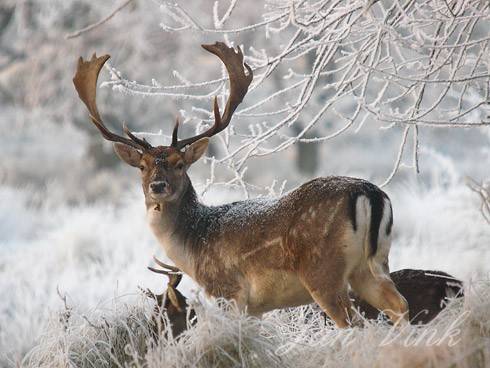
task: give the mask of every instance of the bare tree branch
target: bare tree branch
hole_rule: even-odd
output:
[[[65,35],[65,39],[70,39],[78,37],[83,34],[91,31],[100,26],[104,24],[114,17],[116,14],[122,10],[134,0],[126,0],[119,6],[115,9],[107,16],[99,21],[88,26],[82,29],[69,34]]]
[[[282,151],[299,142],[306,143],[325,142],[348,133],[354,125],[356,133],[367,126],[384,124],[381,129],[401,127],[403,132],[393,168],[382,185],[388,184],[403,164],[404,152],[411,151],[414,171],[419,173],[419,136],[424,128],[472,128],[490,125],[484,110],[489,101],[490,61],[487,56],[490,24],[490,3],[476,0],[462,2],[428,1],[421,3],[412,0],[401,2],[348,0],[342,1],[323,0],[312,3],[303,1],[276,1],[269,3],[260,22],[227,30],[222,28],[238,6],[239,0],[228,3],[224,14],[220,16],[218,4],[213,9],[214,28],[206,28],[179,4],[164,5],[166,18],[161,27],[168,32],[198,31],[204,33],[224,33],[228,39],[233,33],[264,32],[280,39],[281,48],[251,45],[245,58],[254,71],[255,78],[250,90],[260,97],[236,112],[232,128],[220,142],[222,156],[213,160],[213,170],[218,165],[230,171],[230,183],[238,185],[245,191],[253,186],[243,178],[249,159]],[[223,100],[228,93],[224,77],[197,83],[181,77],[184,83],[171,85],[163,83],[148,85],[132,81],[111,67],[112,80],[105,84],[124,92],[145,96],[162,96],[199,102],[216,94]],[[186,112],[186,121],[201,121],[196,130],[202,130],[212,123],[212,111],[197,106],[190,112]],[[271,90],[268,84],[272,75],[283,80],[280,90]],[[413,133],[412,148],[406,151],[409,131]],[[313,62],[304,63],[308,57]],[[295,124],[299,129],[289,129]]]

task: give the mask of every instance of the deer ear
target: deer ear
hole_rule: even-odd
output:
[[[122,143],[114,143],[113,146],[115,151],[119,158],[128,164],[134,167],[139,167],[142,155],[139,151],[134,148]]]
[[[209,140],[209,138],[205,137],[191,144],[185,151],[184,155],[184,159],[188,165],[192,164],[200,158],[206,150],[208,146]]]

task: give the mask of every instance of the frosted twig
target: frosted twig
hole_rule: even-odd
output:
[[[122,3],[122,4],[112,11],[109,15],[95,23],[91,24],[84,28],[79,30],[72,33],[67,34],[64,39],[70,39],[75,38],[83,34],[91,31],[107,22],[112,18],[119,12],[132,2],[134,0],[127,0]]]
[[[385,186],[392,180],[398,169],[400,165],[407,139],[408,133],[410,129],[410,126],[406,126],[403,131],[402,138],[399,148],[395,163],[392,170],[390,174],[386,179],[380,186],[381,188]]]
[[[485,183],[479,183],[471,178],[467,178],[468,187],[474,192],[478,194],[481,200],[480,210],[482,214],[486,221],[490,224],[490,180]]]
[[[232,21],[240,0],[230,0],[221,16],[216,2],[213,9],[211,28],[202,26],[202,21],[177,4],[167,4],[165,11],[177,27],[165,26],[168,32],[198,31],[203,34],[222,33],[228,43],[237,44],[232,35],[239,33],[263,32],[266,37],[275,37],[277,42],[255,43],[244,47],[245,59],[254,71],[254,79],[245,102],[236,113],[228,130],[215,142],[216,156],[211,161],[212,173],[204,189],[216,184],[241,188],[244,192],[259,189],[247,181],[244,174],[251,158],[276,154],[298,143],[324,143],[350,133],[359,133],[362,127],[378,126],[382,129],[402,128],[402,137],[391,172],[381,185],[388,185],[401,166],[408,136],[411,132],[411,165],[416,173],[420,172],[419,137],[424,127],[445,128],[471,128],[489,126],[490,122],[483,117],[489,100],[490,81],[488,49],[490,23],[489,4],[478,0],[459,2],[374,1],[348,0],[320,0],[315,2],[280,0],[268,2],[265,13],[247,25],[224,29],[224,24]],[[228,94],[227,78],[209,78],[203,82],[195,82],[182,77],[182,84],[167,85],[163,83],[143,84],[125,79],[117,70],[111,69],[113,80],[104,84],[134,95],[189,99],[194,105],[185,113],[189,121],[197,120],[196,131],[213,122],[210,98],[215,95],[223,102]],[[262,191],[273,191],[273,187],[261,187]],[[336,121],[334,127],[324,122]]]

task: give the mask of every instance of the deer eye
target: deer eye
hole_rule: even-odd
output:
[[[139,166],[139,167],[141,171],[144,171],[146,167],[143,165]]]
[[[178,170],[179,170],[183,169],[184,165],[181,161],[180,163],[177,164],[175,168]]]

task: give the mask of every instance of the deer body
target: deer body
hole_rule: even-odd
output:
[[[286,234],[282,234],[281,230],[286,224],[286,218],[281,212],[281,201],[255,200],[246,201],[214,207],[208,207],[198,202],[191,186],[181,199],[187,204],[178,206],[180,211],[164,208],[156,211],[153,205],[148,206],[148,215],[150,226],[169,258],[181,269],[199,283],[210,296],[227,298],[236,300],[240,307],[248,307],[249,312],[256,314],[286,305],[298,305],[310,302],[312,298],[302,285],[282,251],[288,242]],[[161,225],[169,222],[177,225],[163,229]],[[274,222],[280,226],[275,229],[270,227]],[[254,230],[258,230],[260,235],[254,234]],[[273,262],[264,260],[274,258]],[[302,294],[301,300],[297,299]]]
[[[392,211],[388,197],[376,186],[363,180],[344,177],[319,178],[305,184],[276,200],[259,199],[237,202],[214,207],[205,206],[199,202],[186,170],[205,153],[210,138],[225,129],[230,122],[234,111],[243,99],[253,78],[252,70],[243,60],[242,52],[218,42],[213,45],[202,45],[206,50],[219,57],[227,69],[230,82],[230,94],[223,113],[219,109],[217,99],[214,100],[214,125],[202,133],[182,140],[178,139],[178,120],[175,125],[170,146],[153,146],[148,142],[135,136],[124,126],[127,138],[109,131],[102,121],[96,105],[96,90],[98,74],[109,56],[94,57],[88,62],[80,58],[74,80],[75,88],[89,111],[91,120],[105,138],[113,142],[116,153],[126,163],[141,170],[142,185],[151,229],[176,265],[202,286],[209,295],[235,300],[239,307],[257,315],[272,309],[306,304],[313,300],[341,327],[348,326],[351,315],[351,305],[348,293],[349,286],[364,300],[376,308],[385,311],[395,324],[402,317],[407,320],[407,303],[397,290],[389,276],[388,255],[391,241]]]
[[[372,215],[363,208],[373,191],[377,193],[382,206],[387,205],[384,218],[378,218],[377,226],[383,225],[384,239],[391,231],[391,209],[387,197],[373,185],[362,180],[343,177],[330,177],[312,180],[279,199],[262,199],[242,201],[215,207],[208,207],[200,203],[189,180],[180,200],[173,204],[168,204],[156,210],[153,202],[147,205],[150,227],[169,257],[176,265],[201,285],[210,296],[234,299],[240,307],[253,314],[259,314],[278,308],[306,304],[313,301],[314,280],[310,280],[311,269],[321,269],[320,275],[311,276],[322,278],[319,288],[338,289],[338,284],[345,284],[353,271],[363,268],[367,271],[371,244],[366,244],[371,226],[369,221]],[[389,249],[377,249],[382,256],[387,253]]]

